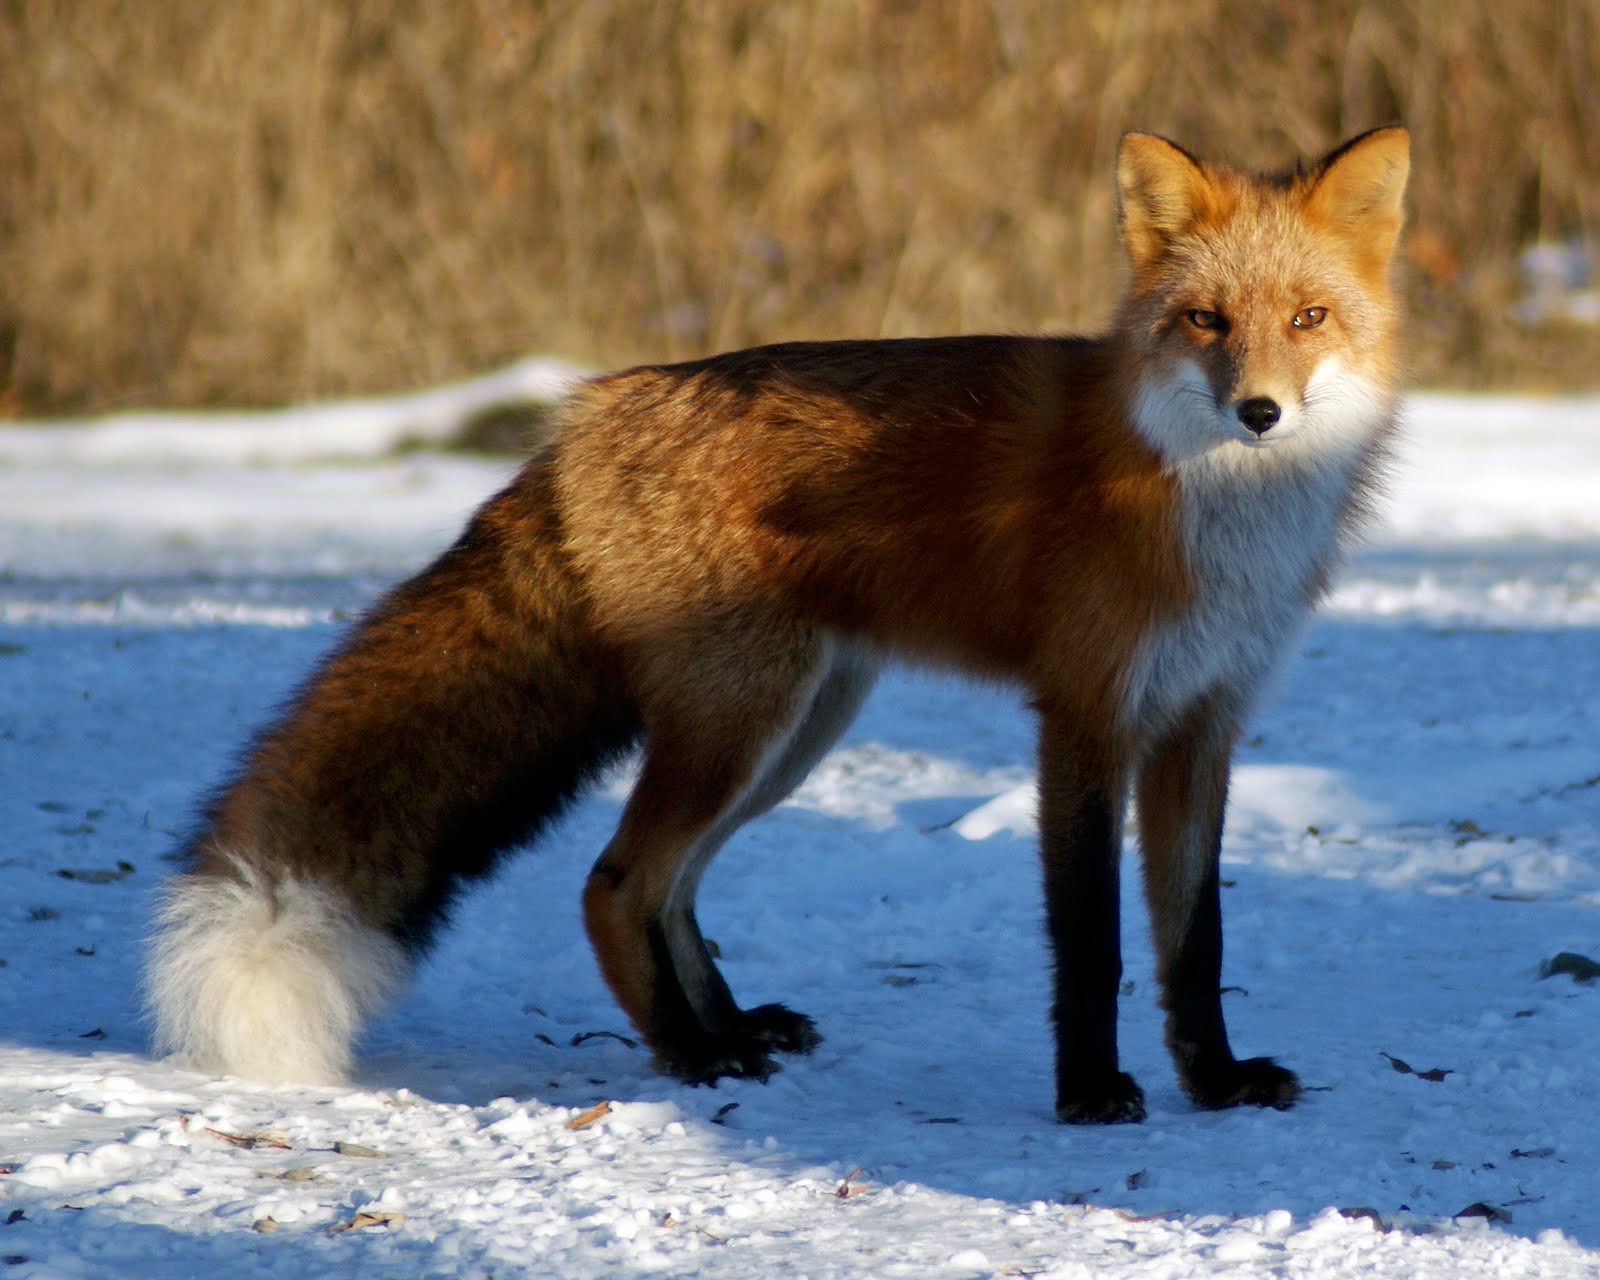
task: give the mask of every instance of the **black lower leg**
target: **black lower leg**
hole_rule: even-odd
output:
[[[1217,866],[1214,857],[1208,866],[1182,940],[1164,963],[1163,1000],[1167,1010],[1166,1039],[1183,1087],[1196,1104],[1211,1108],[1248,1104],[1286,1108],[1297,1098],[1301,1088],[1293,1073],[1266,1058],[1236,1060],[1230,1047],[1221,1004],[1222,927]]]
[[[709,1083],[726,1076],[765,1079],[781,1067],[772,1056],[774,1051],[809,1052],[821,1041],[810,1018],[776,1003],[745,1010],[739,1007],[714,962],[691,914],[680,936],[679,947],[692,946],[699,952],[693,959],[695,998],[691,1000],[664,927],[659,921],[652,922],[647,929],[654,969],[653,1024],[648,1033],[659,1068],[690,1083]]]
[[[1059,781],[1052,789],[1047,769],[1046,789],[1042,794],[1041,823],[1048,927],[1054,956],[1054,1021],[1056,1045],[1056,1113],[1068,1123],[1110,1123],[1142,1120],[1145,1113],[1142,1091],[1118,1066],[1117,1003],[1121,975],[1119,885],[1121,798],[1108,788],[1062,790]]]
[[[1142,1120],[1144,1113],[1143,1095],[1135,1082],[1118,1068],[1117,996],[1121,973],[1115,888],[1097,893],[1080,879],[1079,890],[1087,890],[1079,901],[1098,900],[1103,909],[1052,912],[1052,941],[1057,956],[1053,1015],[1056,1035],[1056,1107],[1058,1118],[1069,1123],[1110,1123]]]

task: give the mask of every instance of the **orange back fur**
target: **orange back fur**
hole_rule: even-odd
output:
[[[672,648],[675,637],[762,616],[854,634],[899,657],[1025,680],[1047,697],[1053,689],[1086,714],[1106,713],[1131,647],[1157,618],[1180,607],[1189,590],[1177,540],[1172,487],[1152,450],[1126,428],[1125,390],[1115,344],[1107,340],[969,337],[865,343],[790,344],[734,353],[687,365],[645,368],[602,378],[577,393],[554,450],[568,548],[595,599],[595,614],[620,650]]]

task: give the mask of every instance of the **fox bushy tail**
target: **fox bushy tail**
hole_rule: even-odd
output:
[[[638,736],[620,671],[590,624],[581,589],[564,557],[547,461],[536,459],[477,514],[458,542],[428,568],[383,599],[254,744],[238,773],[215,795],[187,849],[187,869],[170,882],[157,917],[144,984],[157,1048],[196,1068],[272,1080],[333,1081],[347,1073],[353,1035],[424,952],[462,883],[487,872],[508,848],[532,838]]]

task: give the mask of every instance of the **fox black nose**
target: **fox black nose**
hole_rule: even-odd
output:
[[[1243,400],[1238,404],[1236,412],[1241,423],[1258,437],[1265,434],[1281,418],[1281,409],[1277,402],[1268,397],[1254,397]]]

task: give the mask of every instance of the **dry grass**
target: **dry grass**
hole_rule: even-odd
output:
[[[218,6],[101,0],[9,0],[0,18],[0,411],[38,412],[147,403],[254,403],[414,385],[479,369],[536,349],[607,365],[790,337],[1097,326],[1119,287],[1110,173],[1118,136],[1127,127],[1155,128],[1204,151],[1270,167],[1395,117],[1414,129],[1416,157],[1411,250],[1417,375],[1430,383],[1595,384],[1597,331],[1523,330],[1510,316],[1517,249],[1541,235],[1600,234],[1600,10],[1594,0],[1332,0],[1319,6],[1239,0],[775,0],[592,0],[346,3],[269,0]]]

